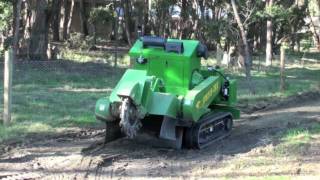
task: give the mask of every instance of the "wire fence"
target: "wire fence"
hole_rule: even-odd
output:
[[[49,131],[57,127],[64,127],[95,124],[94,111],[95,102],[98,98],[109,95],[113,87],[119,79],[124,70],[123,68],[114,68],[104,63],[90,62],[82,63],[64,60],[58,60],[54,61],[18,61],[13,63],[12,92],[12,124],[20,124],[17,130],[32,132]],[[4,89],[1,85],[0,92],[0,104],[1,110],[0,115],[2,120],[3,115],[3,93]],[[0,75],[2,85],[3,83],[3,64],[1,62]],[[8,133],[4,136],[10,136]]]

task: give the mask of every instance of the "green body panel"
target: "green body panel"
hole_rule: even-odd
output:
[[[178,108],[179,106],[179,101],[176,96],[166,93],[164,93],[154,92],[152,95],[148,105],[148,113],[154,115],[163,115],[168,116],[173,118],[177,118],[177,114],[179,110]]]
[[[235,119],[240,118],[240,111],[233,106],[221,105],[212,105],[209,107],[215,111],[220,112],[230,112]]]
[[[163,48],[147,48],[143,49],[142,42],[138,40],[131,49],[129,53],[130,57],[134,60],[141,56],[148,60],[148,62],[144,64],[135,63],[134,69],[146,70],[148,76],[155,76],[163,80],[165,84],[165,91],[177,95],[185,95],[189,89],[191,85],[191,78],[194,71],[199,69],[200,65],[200,58],[196,56],[196,50],[199,43],[198,41],[190,40],[183,40],[184,48],[184,54],[179,54],[172,52],[164,52]],[[176,40],[169,39],[168,42],[180,41]]]
[[[96,103],[95,110],[95,114],[98,119],[103,119],[109,121],[113,121],[114,119],[115,118],[111,115],[110,108],[110,103],[108,98],[100,98]]]
[[[237,85],[235,80],[229,80],[229,86],[228,88],[229,94],[228,98],[223,97],[221,89],[226,81],[221,74],[225,74],[222,69],[212,71],[205,67],[201,67],[201,59],[197,55],[197,49],[200,41],[190,40],[178,40],[168,39],[169,42],[182,42],[184,49],[183,53],[170,52],[166,52],[163,47],[143,47],[142,40],[137,40],[129,52],[130,57],[135,63],[132,69],[128,69],[124,74],[116,86],[108,99],[103,98],[98,101],[96,107],[96,116],[104,119],[108,121],[118,118],[121,101],[121,97],[129,97],[137,107],[142,117],[150,115],[158,115],[167,116],[183,120],[196,122],[204,115],[212,111],[227,111],[232,113],[235,119],[239,117],[239,111],[234,106],[237,100],[236,95]],[[143,64],[135,61],[139,58],[146,60]],[[108,107],[108,109],[101,108]]]
[[[152,76],[147,76],[146,70],[140,70],[128,69],[120,80],[110,96],[109,100],[107,102],[104,97],[98,101],[96,107],[96,115],[104,118],[110,120],[109,115],[107,110],[100,112],[100,107],[110,107],[110,103],[121,103],[121,97],[130,97],[133,101],[138,107],[143,114],[147,113],[157,115],[164,115],[175,118],[177,117],[177,109],[179,102],[176,96],[166,93],[156,92],[154,91],[159,91],[161,80]]]
[[[125,73],[122,77],[117,85],[112,92],[110,96],[110,102],[114,102],[118,101],[119,102],[121,101],[120,97],[123,96],[128,96],[132,98],[136,104],[140,104],[142,99],[142,95],[144,87],[147,81],[152,79],[153,78],[146,75],[146,71],[130,69],[125,72]]]
[[[183,111],[184,119],[196,121],[203,115],[211,111],[208,107],[219,93],[220,91],[221,82],[220,82],[218,77],[210,76],[195,87],[186,94],[184,101],[183,107]]]

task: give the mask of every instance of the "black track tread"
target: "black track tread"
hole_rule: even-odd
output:
[[[220,121],[226,117],[230,116],[232,121],[232,117],[231,113],[225,112],[221,112],[217,113],[211,113],[203,117],[196,123],[190,128],[188,128],[185,134],[185,142],[184,140],[185,145],[187,148],[191,148],[202,149],[230,135],[231,131],[232,128],[221,136],[211,141],[201,145],[197,142],[198,137],[199,133],[199,129],[205,124],[209,122]]]

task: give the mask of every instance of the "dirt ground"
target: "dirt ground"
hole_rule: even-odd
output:
[[[206,178],[237,179],[273,177],[300,179],[320,179],[320,137],[313,137],[310,144],[300,154],[277,155],[274,150],[279,144],[279,134],[289,128],[302,127],[307,127],[311,124],[320,123],[320,98],[319,93],[311,93],[294,97],[284,101],[273,103],[262,102],[250,107],[242,107],[243,114],[241,119],[236,121],[233,131],[229,137],[202,150],[192,150],[184,149],[179,151],[159,147],[157,139],[149,135],[143,134],[133,140],[123,138],[106,145],[103,144],[104,129],[76,129],[51,137],[36,137],[26,139],[23,143],[17,142],[9,142],[5,145],[0,146],[0,179],[125,179],[143,179],[151,177],[161,179],[193,179]]]

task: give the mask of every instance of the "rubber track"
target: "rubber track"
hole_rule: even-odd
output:
[[[204,126],[204,125],[213,123],[217,121],[221,121],[225,118],[229,116],[232,117],[231,113],[222,112],[211,114],[205,116],[198,122],[193,126],[189,135],[189,139],[190,138],[192,138],[191,143],[189,146],[191,145],[193,148],[202,149],[224,138],[230,135],[231,131],[232,130],[230,130],[219,137],[215,138],[214,139],[203,144],[199,144],[198,140],[199,132],[200,134],[199,129]],[[220,131],[217,133],[221,133]],[[232,121],[232,118],[231,119]],[[191,137],[190,136],[191,134]]]

